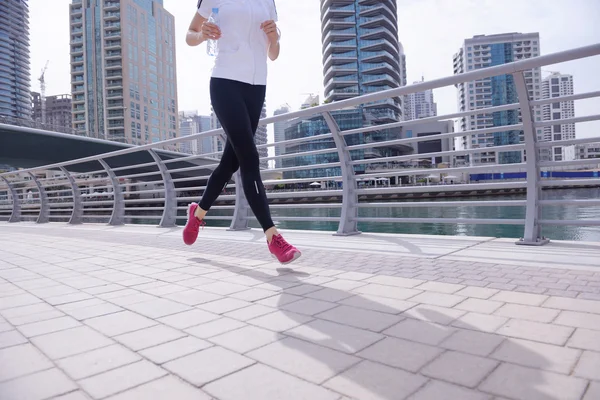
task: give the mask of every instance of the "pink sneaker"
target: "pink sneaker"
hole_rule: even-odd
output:
[[[183,231],[183,240],[185,244],[190,245],[194,244],[197,239],[200,227],[204,227],[206,224],[204,220],[200,220],[195,216],[195,212],[199,206],[197,203],[190,203],[188,210],[188,220],[185,227]]]
[[[268,247],[273,257],[278,259],[281,264],[288,264],[292,262],[301,256],[301,252],[296,248],[288,243],[281,235],[275,235],[272,240]]]

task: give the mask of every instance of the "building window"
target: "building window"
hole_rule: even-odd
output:
[[[552,77],[551,82],[553,85],[557,85],[559,83],[559,79],[557,78],[553,78]]]
[[[554,125],[553,128],[553,132],[556,133],[561,133],[561,125]]]
[[[556,147],[555,149],[554,147],[554,154],[557,155],[561,155],[562,153],[562,149],[560,147]]]
[[[562,135],[560,134],[554,134],[553,137],[554,137],[554,141],[560,141],[562,139]]]
[[[553,103],[552,106],[553,109],[560,109],[560,103]]]
[[[559,86],[552,86],[552,93],[559,93],[560,89],[559,90]]]
[[[561,114],[560,112],[556,112],[552,114],[552,119],[554,120],[561,119]]]
[[[406,138],[411,138],[413,137],[413,133],[412,130],[407,130],[406,133]]]
[[[570,79],[567,77],[563,77],[562,76],[561,81],[566,82]]]

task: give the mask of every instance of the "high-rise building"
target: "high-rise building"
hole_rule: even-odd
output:
[[[290,125],[289,121],[274,122],[274,141],[276,144],[280,142],[285,141],[285,129]],[[287,104],[281,106],[274,112],[274,116],[288,113],[291,111],[291,107]],[[275,151],[275,156],[279,156],[285,154],[285,145],[277,145],[274,147]],[[282,159],[275,159],[275,168],[282,168]]]
[[[199,115],[197,111],[179,111],[179,117],[180,135],[183,137],[202,132],[205,132],[211,130],[211,116]],[[202,137],[196,140],[181,142],[180,149],[183,152],[193,154],[207,154],[217,152],[217,143],[215,137],[209,136],[211,137]]]
[[[142,144],[178,137],[178,115],[174,18],[163,6],[163,0],[101,0],[91,1],[73,0],[70,6],[71,46],[71,64],[73,127],[88,136],[102,138],[132,144]]]
[[[413,93],[404,97],[405,104],[404,119],[405,121],[437,116],[437,105],[434,101],[433,91],[432,89],[421,92]],[[424,78],[422,78],[421,82],[413,82],[416,84],[424,82]]]
[[[573,79],[572,75],[563,74],[555,72],[542,80],[542,84],[541,99],[548,99],[555,97],[569,96],[574,94]],[[541,141],[555,141],[576,139],[576,132],[575,123],[569,124],[559,124],[537,129],[538,139]],[[575,117],[574,101],[566,101],[542,105],[541,120],[546,121],[563,119]],[[550,150],[550,154],[542,152],[539,157],[545,161],[559,161],[566,160],[565,155],[566,148],[563,146],[557,146],[550,149],[543,150]],[[536,120],[540,121],[540,116],[536,114]]]
[[[16,118],[31,119],[30,71],[29,8],[27,0],[1,0],[0,5],[0,115]]]
[[[71,94],[64,94],[62,95],[46,96],[45,101],[46,105],[45,124],[49,129],[61,132],[71,132],[72,126],[72,115]],[[42,123],[42,99],[40,93],[32,92],[32,100],[33,120]]]
[[[463,45],[454,56],[454,73],[459,74],[482,68],[490,67],[538,56],[540,55],[540,44],[539,33],[507,33],[494,35],[478,35],[464,41]],[[458,104],[460,111],[468,111],[519,102],[513,75],[504,75],[458,84]],[[509,110],[500,112],[478,114],[461,118],[461,130],[464,131],[499,126],[520,124],[521,118],[519,110]],[[502,132],[463,136],[462,147],[468,149],[517,144],[523,141],[523,132],[518,130],[508,130]],[[518,163],[522,161],[522,151],[498,152],[491,150],[486,152],[471,154],[470,159],[471,164]],[[539,99],[541,82],[540,67],[524,72],[530,100]]]
[[[267,126],[259,124],[255,136],[255,144],[258,146],[267,144]],[[259,157],[264,158],[268,157],[268,147],[263,147],[258,149]],[[260,118],[262,119],[267,117],[266,101],[263,106]],[[265,169],[268,168],[268,160],[262,159],[260,161],[260,167]]]
[[[398,39],[397,7],[396,0],[383,0],[375,2],[371,0],[321,0],[322,42],[324,82],[326,102],[342,100],[361,95],[399,87],[406,85],[405,59],[402,47]],[[364,125],[375,125],[399,121],[402,117],[402,102],[399,97],[371,103],[359,107],[363,112]],[[400,137],[400,129],[389,129],[366,133],[362,140],[366,142],[396,139]],[[374,158],[390,155],[396,155],[404,150],[397,147],[383,148],[379,147],[364,152],[365,157]]]

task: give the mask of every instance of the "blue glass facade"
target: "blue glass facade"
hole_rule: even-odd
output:
[[[513,75],[503,75],[491,77],[492,106],[497,106],[519,102],[518,101]],[[513,55],[512,43],[490,44],[491,66],[514,62]],[[495,112],[492,114],[493,122],[493,126],[515,125],[519,123],[519,110],[506,110],[508,111]],[[516,130],[510,130],[508,131],[498,132],[494,133],[494,145],[497,146],[516,144],[520,144],[520,131]],[[517,151],[511,152],[498,152],[498,162],[502,164],[517,163],[521,163],[521,152]]]
[[[0,0],[0,115],[16,118],[30,119],[32,115],[32,101],[30,91],[30,73],[29,32],[29,9],[27,0]]]

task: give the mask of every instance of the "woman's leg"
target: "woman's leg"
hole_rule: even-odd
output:
[[[228,141],[231,145],[236,155],[240,168],[243,189],[249,205],[265,232],[275,226],[271,218],[267,199],[260,175],[259,156],[254,140],[254,136],[265,98],[265,87],[252,85],[224,79],[212,79],[210,88],[213,108],[228,137]]]
[[[219,164],[210,177],[203,195],[198,207],[195,212],[195,216],[202,220],[210,208],[239,167],[239,164],[233,148],[228,140],[226,144]]]

